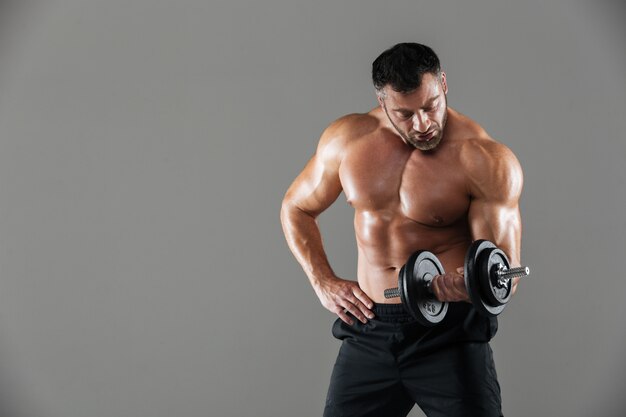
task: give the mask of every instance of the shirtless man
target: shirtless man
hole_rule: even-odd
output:
[[[519,208],[523,179],[520,163],[507,147],[491,138],[477,123],[447,105],[447,81],[436,54],[428,46],[406,42],[388,49],[374,61],[372,73],[379,105],[368,113],[347,115],[332,123],[323,133],[315,154],[287,191],[282,205],[281,220],[288,245],[307,275],[322,305],[338,317],[333,326],[333,336],[343,341],[331,378],[324,416],[406,416],[416,403],[429,416],[501,416],[501,397],[489,341],[497,331],[497,319],[482,316],[470,305],[462,273],[465,254],[472,240],[485,239],[492,241],[506,253],[514,267],[520,265],[521,222]],[[398,298],[391,304],[383,295],[384,289],[396,287],[398,272],[411,253],[420,249],[429,250],[439,258],[446,272],[433,280],[434,295],[440,300],[452,302],[446,318],[434,328],[423,327],[404,311]],[[355,211],[354,224],[358,249],[357,282],[335,276],[326,257],[316,218],[335,201],[342,191]],[[519,279],[514,279],[513,290],[515,294]]]

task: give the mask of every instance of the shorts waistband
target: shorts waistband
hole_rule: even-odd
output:
[[[382,321],[388,322],[403,323],[410,322],[415,320],[404,308],[402,304],[394,304],[374,303],[374,307],[370,310],[375,314],[375,318]]]

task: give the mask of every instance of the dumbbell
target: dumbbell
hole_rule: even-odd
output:
[[[504,310],[512,294],[512,278],[528,276],[530,272],[529,267],[525,266],[510,268],[510,263],[505,253],[489,240],[477,240],[471,244],[466,255],[464,265],[464,274],[465,284],[472,304],[479,313],[491,317],[496,316]]]
[[[421,250],[413,253],[401,268],[398,275],[398,287],[384,290],[384,298],[391,298],[400,297],[403,306],[419,323],[425,326],[432,326],[440,322],[446,316],[448,308],[448,303],[439,301],[432,292],[431,285],[433,278],[437,275],[444,275],[444,270],[442,265],[434,254],[425,250]]]
[[[512,278],[521,277],[529,275],[529,268],[525,266],[510,269],[510,264],[504,252],[491,242],[486,240],[477,240],[471,244],[465,256],[464,269],[465,284],[472,304],[478,312],[486,316],[495,316],[501,313],[510,299],[512,290]],[[412,254],[400,271],[398,277],[398,287],[385,290],[384,294],[385,298],[400,297],[404,307],[421,325],[432,326],[442,321],[447,313],[448,309],[448,303],[437,300],[431,288],[432,281],[435,276],[444,274],[444,270],[440,262],[432,252],[420,250]]]

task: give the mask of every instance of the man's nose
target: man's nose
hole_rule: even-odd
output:
[[[413,129],[420,133],[426,133],[429,129],[430,125],[430,121],[425,113],[421,112],[417,112],[414,114],[413,121]]]

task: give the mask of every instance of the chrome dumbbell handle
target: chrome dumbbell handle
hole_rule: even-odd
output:
[[[384,297],[387,299],[398,297],[401,297],[401,293],[400,288],[396,287],[397,288],[389,288],[384,290]],[[433,293],[431,287],[432,280],[426,283],[426,287],[429,293]]]
[[[523,266],[507,269],[505,265],[501,264],[498,264],[498,269],[496,270],[496,274],[498,278],[497,285],[501,287],[507,285],[509,280],[515,278],[527,276],[531,273],[528,266]]]
[[[400,289],[396,287],[397,288],[393,288],[385,289],[384,292],[384,297],[387,299],[394,298],[402,296],[401,295]]]

